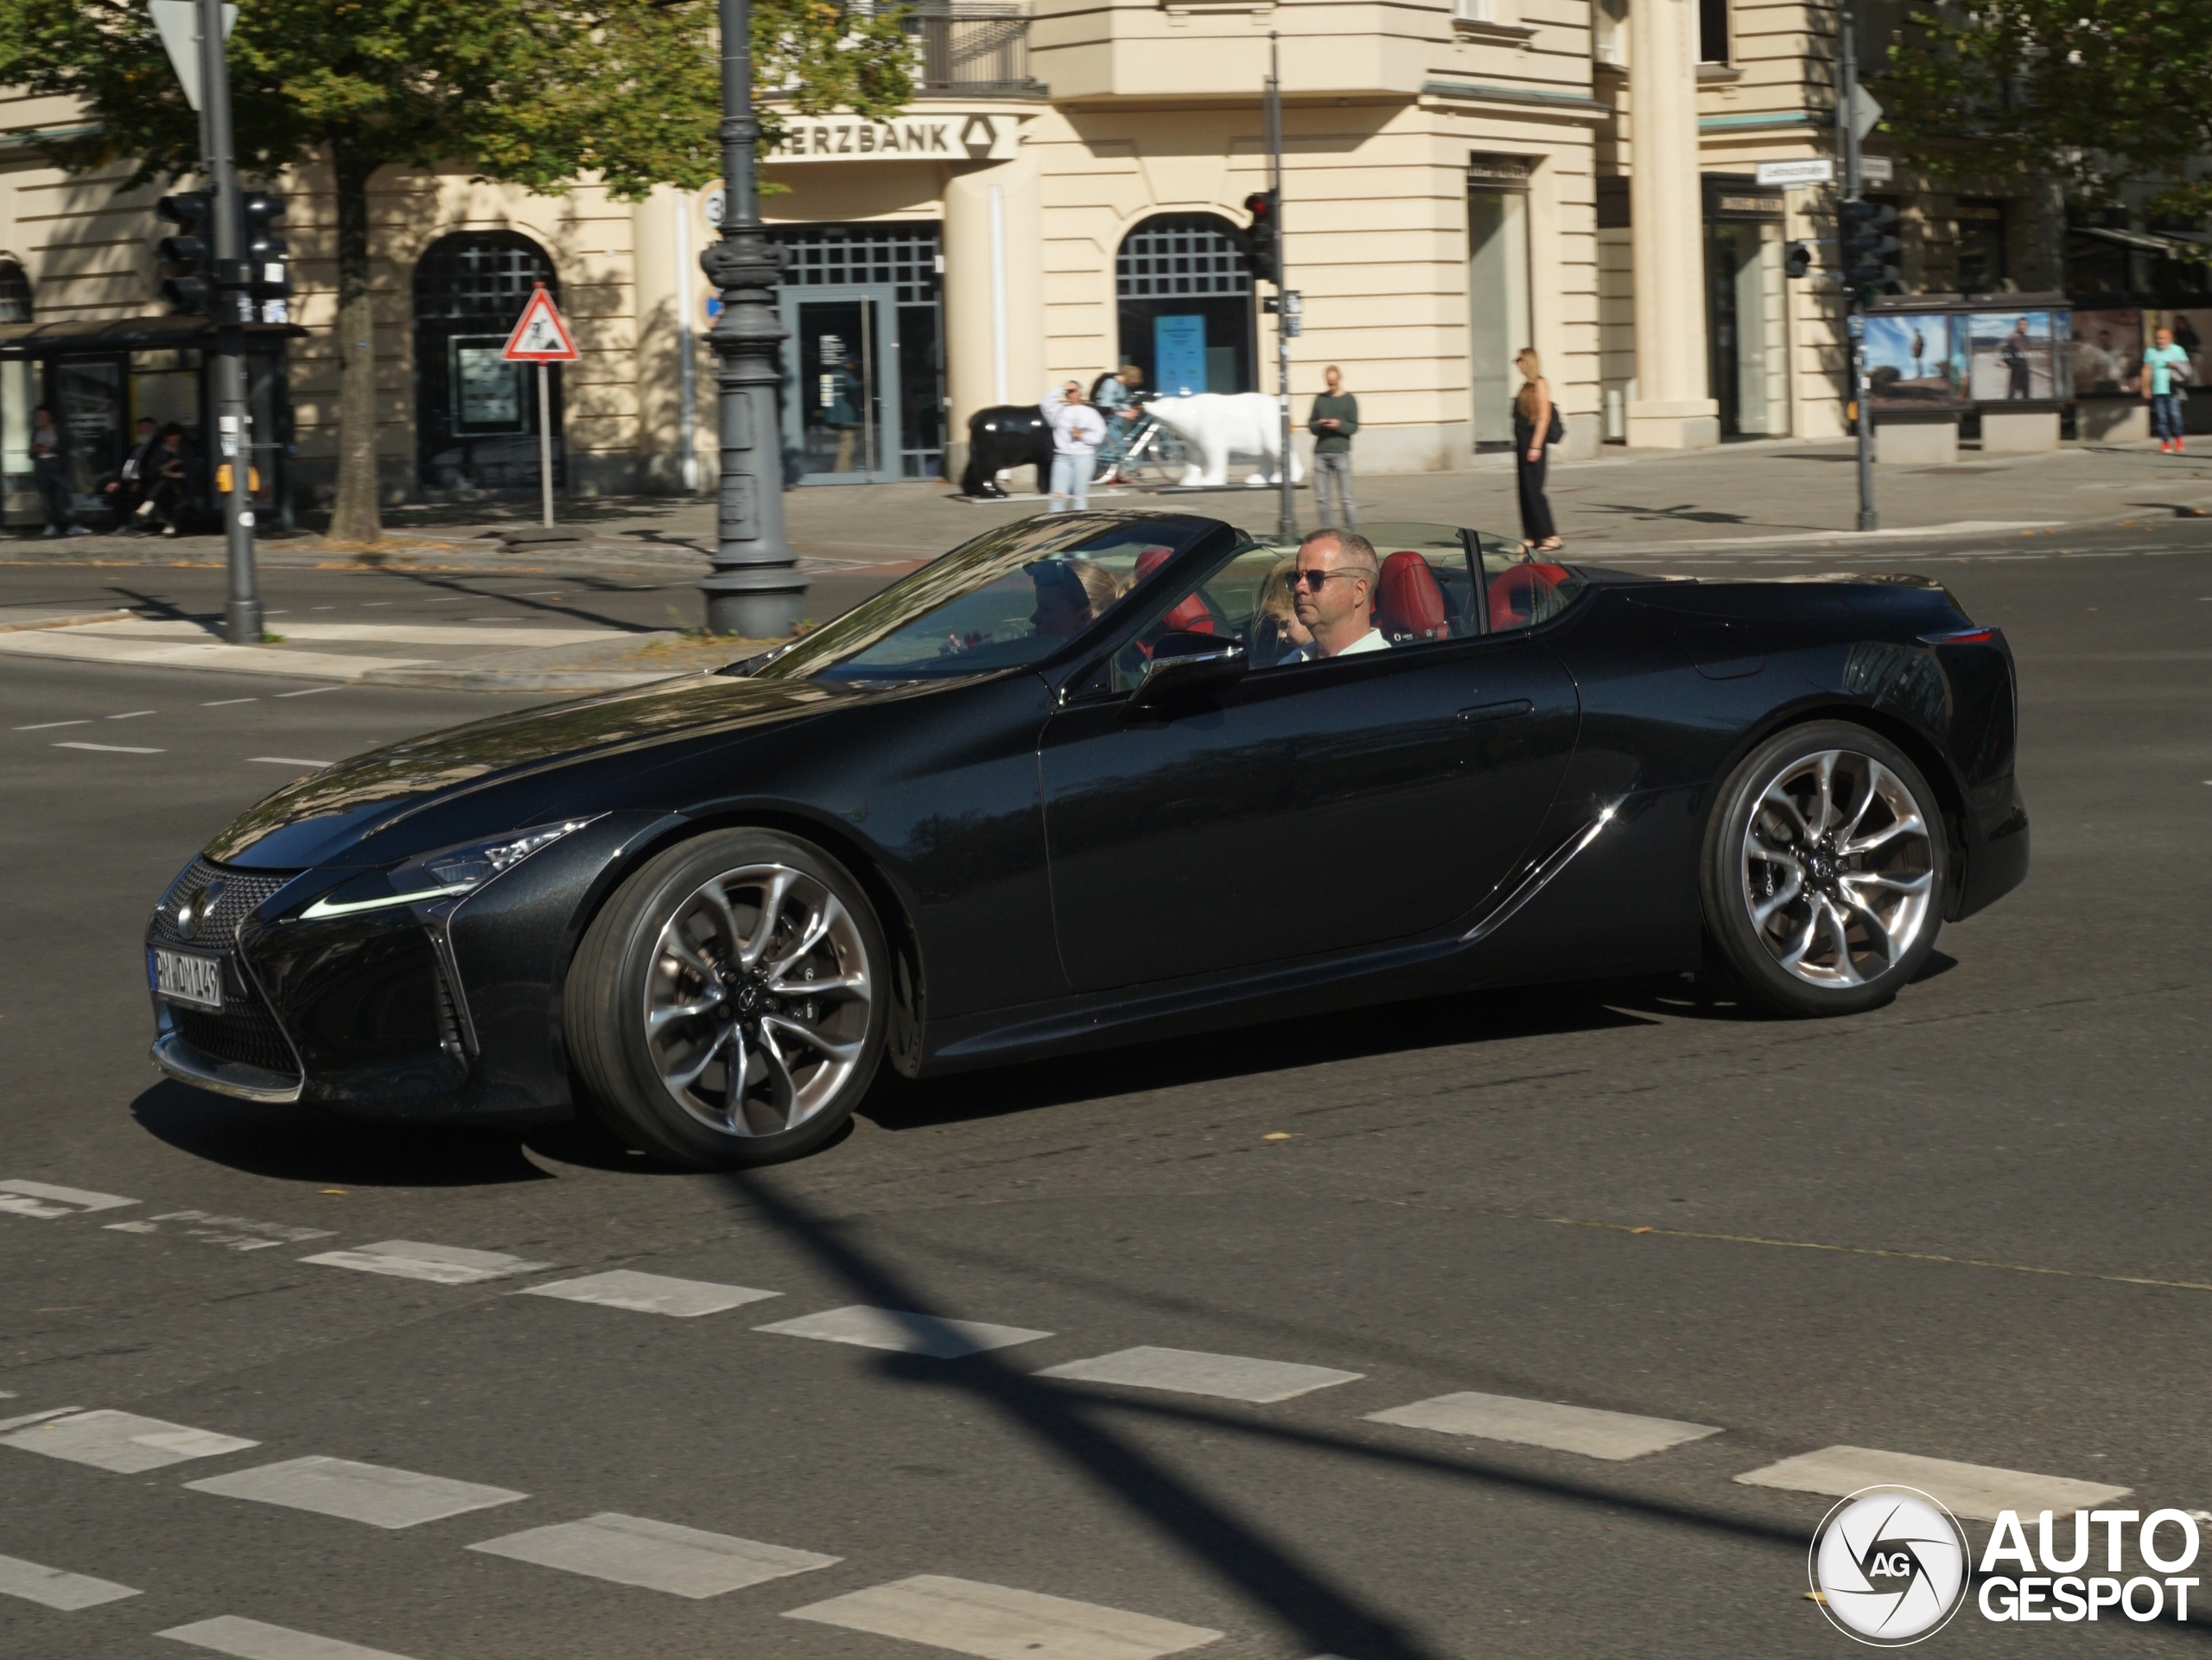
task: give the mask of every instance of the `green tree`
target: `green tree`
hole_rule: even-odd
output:
[[[597,172],[620,199],[634,199],[662,181],[694,188],[719,176],[717,34],[712,0],[605,0],[568,6],[541,0],[245,0],[227,49],[239,167],[264,177],[288,165],[323,161],[334,171],[337,226],[340,466],[331,535],[365,543],[382,534],[376,477],[376,339],[371,298],[369,181],[383,167],[472,165],[480,177],[558,195]],[[197,124],[141,0],[0,0],[0,85],[75,99],[94,130],[48,146],[56,162],[76,173],[130,163],[125,188],[195,172],[200,162]],[[869,115],[888,114],[911,93],[898,16],[816,0],[767,0],[754,6],[755,88],[808,112],[846,105]]]
[[[2212,177],[2190,176],[2194,162],[2212,153],[2212,7],[2204,0],[1974,0],[1916,12],[1892,53],[1881,85],[1888,124],[1910,160],[1942,175],[2028,173],[2059,178],[2077,200],[2115,203],[2130,187],[2146,187],[2152,213],[2196,220],[2212,212]]]

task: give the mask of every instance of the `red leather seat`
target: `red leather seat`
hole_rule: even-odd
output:
[[[1445,639],[1451,635],[1449,610],[1442,590],[1427,561],[1417,551],[1403,550],[1392,553],[1381,564],[1374,624],[1395,646]]]
[[[1214,633],[1219,632],[1214,614],[1202,597],[1194,592],[1161,616],[1160,631]],[[1172,556],[1172,550],[1164,547],[1150,547],[1140,553],[1135,563],[1134,582],[1140,583],[1160,568]]]
[[[1570,576],[1565,568],[1549,563],[1513,565],[1488,582],[1489,627],[1495,632],[1527,626],[1539,612],[1546,597]]]

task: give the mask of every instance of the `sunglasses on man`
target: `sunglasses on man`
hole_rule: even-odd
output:
[[[1293,588],[1304,587],[1318,594],[1330,579],[1337,577],[1351,577],[1364,574],[1357,570],[1343,569],[1309,569],[1300,568],[1289,576],[1289,584]]]

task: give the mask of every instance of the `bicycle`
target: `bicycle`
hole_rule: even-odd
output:
[[[1147,411],[1141,413],[1133,433],[1117,455],[1110,455],[1103,447],[1100,449],[1092,485],[1096,487],[1116,477],[1132,480],[1141,487],[1155,488],[1180,484],[1190,464],[1189,452],[1179,437]]]

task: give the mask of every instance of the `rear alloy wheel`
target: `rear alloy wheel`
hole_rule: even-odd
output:
[[[1940,930],[1945,886],[1945,835],[1936,798],[1916,766],[1892,744],[1866,728],[1840,722],[1822,722],[1783,732],[1753,753],[1728,780],[1707,831],[1702,883],[1706,923],[1732,978],[1754,1001],[1777,1012],[1803,1015],[1853,1013],[1886,1002],[1919,970]]]
[[[772,831],[714,831],[657,856],[626,882],[588,930],[563,992],[572,1059],[590,1100],[619,1135],[647,1151],[697,1167],[729,1167],[772,1162],[810,1150],[837,1131],[868,1086],[881,1053],[887,1016],[886,948],[873,910],[858,882],[818,848]]]

